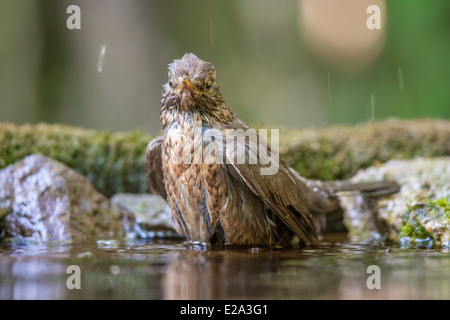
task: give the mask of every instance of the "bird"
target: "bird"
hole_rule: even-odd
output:
[[[233,245],[288,246],[295,240],[302,245],[317,245],[320,231],[320,222],[324,214],[339,208],[339,201],[335,191],[328,188],[319,182],[305,179],[287,165],[265,139],[237,117],[226,104],[216,80],[216,71],[213,64],[202,60],[192,53],[186,53],[183,57],[169,64],[168,81],[163,86],[160,115],[163,134],[149,142],[146,151],[146,177],[150,191],[164,198],[169,203],[174,229],[189,242],[210,245]],[[263,168],[268,169],[269,160],[277,161],[276,170],[263,175]],[[366,185],[367,190],[380,189]],[[260,152],[260,146],[264,147],[264,152]]]

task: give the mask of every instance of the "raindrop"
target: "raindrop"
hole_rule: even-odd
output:
[[[187,183],[187,179],[183,176],[181,176],[181,182],[186,185]]]
[[[104,44],[102,44],[100,48],[98,61],[97,68],[98,72],[101,73],[103,69],[104,55],[105,57],[106,49],[106,45]]]
[[[401,67],[399,65],[398,69],[398,73],[399,83],[400,91],[402,92],[404,91],[404,87],[403,72]]]
[[[213,47],[213,19],[211,16],[211,24],[210,22],[211,29],[210,27],[211,32],[210,39],[211,43],[211,47]]]
[[[371,119],[374,120],[375,120],[375,96],[372,92],[370,96],[371,106]]]
[[[328,73],[328,93],[329,103],[331,103],[331,82],[330,73]]]

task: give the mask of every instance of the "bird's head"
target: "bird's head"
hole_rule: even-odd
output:
[[[164,108],[176,107],[179,112],[185,112],[200,111],[207,114],[211,113],[225,105],[224,101],[220,92],[219,87],[216,83],[216,74],[214,66],[210,63],[202,60],[192,53],[187,53],[180,60],[175,60],[169,65],[168,82],[163,85],[163,96],[162,103]]]

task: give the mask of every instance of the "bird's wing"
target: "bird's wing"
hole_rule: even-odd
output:
[[[309,200],[309,190],[303,182],[299,180],[279,156],[266,143],[267,151],[258,152],[257,144],[250,139],[234,138],[234,145],[230,145],[229,135],[226,135],[226,161],[225,165],[231,177],[245,189],[249,189],[267,205],[304,243],[315,243],[317,240],[314,226],[311,215],[311,204]],[[241,121],[238,120],[224,124],[220,124],[223,133],[228,129],[241,129],[245,131],[250,128]],[[261,168],[267,167],[269,158],[272,154],[270,161],[278,161],[278,170],[275,174],[261,175]],[[245,163],[239,164],[235,156],[245,151],[248,155]],[[248,162],[251,157],[256,157],[258,163],[252,164]],[[258,136],[258,141],[265,141],[260,137]]]
[[[147,182],[150,189],[152,193],[162,196],[167,201],[167,193],[165,188],[164,179],[164,175],[162,165],[162,136],[156,138],[149,143],[147,147],[146,154],[146,172]]]

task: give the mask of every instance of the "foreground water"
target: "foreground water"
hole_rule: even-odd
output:
[[[0,299],[450,299],[450,251],[385,247],[325,243],[315,248],[292,249],[247,247],[206,248],[199,246],[185,246],[178,241],[144,242],[139,241],[119,243],[114,241],[102,241],[91,244],[0,246]],[[69,289],[69,287],[79,282],[81,289]],[[379,279],[380,289],[370,289]],[[70,265],[79,267],[78,271],[68,268]]]

